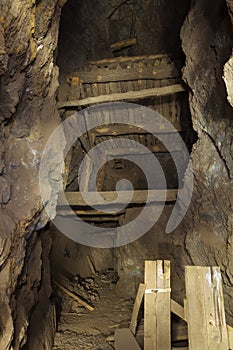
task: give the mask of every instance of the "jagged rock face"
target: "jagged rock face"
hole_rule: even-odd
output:
[[[198,140],[192,151],[192,158],[195,177],[195,185],[192,204],[184,222],[186,234],[186,249],[194,265],[220,265],[223,275],[226,309],[229,319],[233,316],[232,294],[233,272],[233,235],[232,214],[233,202],[232,183],[233,173],[232,150],[232,140],[233,136],[232,129],[232,92],[230,87],[232,83],[232,59],[229,60],[232,47],[232,26],[225,1],[220,0],[214,1],[192,1],[189,12],[181,32],[182,44],[186,57],[186,62],[184,70],[184,78],[190,88],[190,103],[193,125],[198,135]],[[229,9],[232,8],[233,1],[229,1]],[[224,73],[226,86],[222,78]]]
[[[20,349],[27,341],[27,333],[29,324],[37,312],[36,308],[30,320],[30,315],[37,303],[45,305],[42,311],[44,322],[51,317],[51,308],[48,303],[51,292],[49,279],[44,283],[49,273],[49,248],[51,243],[45,233],[38,230],[43,226],[40,222],[42,207],[39,194],[38,175],[40,156],[47,138],[60,120],[58,113],[55,107],[55,95],[57,87],[58,69],[54,62],[54,52],[57,46],[57,41],[60,15],[62,3],[56,0],[24,0],[2,0],[0,7],[1,11],[0,24],[0,112],[1,134],[0,157],[0,200],[1,204],[0,213],[1,217],[0,238],[0,301],[1,305],[0,322],[0,349]],[[44,343],[40,345],[42,349],[51,348],[51,337],[45,335]],[[30,341],[25,348],[38,349],[35,335],[34,344]],[[41,336],[43,336],[43,322],[41,322]],[[34,328],[32,323],[29,328]]]

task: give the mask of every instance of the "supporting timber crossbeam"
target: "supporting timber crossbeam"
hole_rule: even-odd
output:
[[[94,97],[89,97],[81,100],[71,101],[67,101],[59,103],[58,106],[59,109],[66,108],[72,108],[90,105],[98,103],[110,102],[114,102],[128,100],[130,101],[153,97],[165,96],[185,91],[185,87],[181,84],[177,84],[173,85],[155,88],[145,89],[138,91],[130,91],[122,93],[116,93],[105,95],[101,95]]]
[[[86,192],[85,195],[88,201],[88,204],[84,199],[81,192],[65,192],[66,198],[70,206],[84,207],[88,205],[93,205],[97,206],[99,205],[103,206],[103,205],[107,206],[109,201],[109,205],[113,205],[111,202],[115,201],[117,196],[117,192],[113,191],[103,191],[99,192]],[[130,204],[143,204],[147,203],[148,191],[146,190],[137,190],[133,191],[119,191],[120,195],[118,203],[114,203],[115,206],[122,204],[128,204],[128,199],[133,192],[133,195]],[[163,202],[165,197],[167,202],[172,202],[176,201],[177,195],[177,190],[171,189],[166,190],[150,190],[150,197],[149,202],[153,203],[156,202]],[[58,206],[64,206],[67,204],[62,201],[62,197],[60,194],[58,202]],[[102,196],[102,201],[100,200]]]

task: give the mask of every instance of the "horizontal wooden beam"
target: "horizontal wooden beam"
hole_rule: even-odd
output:
[[[81,100],[71,101],[67,101],[59,103],[58,106],[59,109],[64,108],[73,108],[81,106],[85,106],[99,103],[120,101],[129,100],[129,101],[143,99],[153,97],[163,96],[175,94],[180,92],[184,92],[186,90],[182,84],[176,84],[174,85],[155,88],[145,89],[138,91],[131,91],[123,93],[116,93],[105,95],[101,95],[94,97],[89,97]]]
[[[168,64],[164,63],[155,67],[154,66],[132,67],[127,69],[120,66],[115,69],[103,68],[96,68],[89,71],[85,70],[81,70],[77,72],[76,78],[83,84],[88,83],[92,84],[95,83],[104,83],[124,81],[151,80],[156,80],[169,79],[174,78],[181,77],[181,65],[176,65],[173,63]]]
[[[88,64],[95,65],[104,65],[114,63],[124,63],[128,62],[135,63],[144,61],[148,62],[149,61],[163,60],[164,59],[171,60],[176,58],[170,54],[153,54],[152,55],[148,55],[128,56],[124,56],[108,58],[103,59],[99,60],[92,60],[88,62]]]
[[[126,124],[113,125],[107,124],[109,125],[105,125],[95,128],[92,132],[93,135],[98,138],[99,137],[124,137],[124,136],[128,138],[131,136],[145,137],[147,136],[149,137],[154,134],[152,134],[147,131],[141,127],[141,129],[139,125],[138,127]],[[165,129],[163,123],[162,125],[160,124],[157,129],[155,135],[156,133],[155,137],[159,134],[169,134],[172,132]],[[179,132],[184,131],[181,127],[179,122],[178,122],[174,125],[175,129],[174,132]],[[174,144],[174,149],[179,150],[180,149],[180,145]],[[160,148],[160,146],[163,150],[164,148],[161,142],[160,143],[157,148]],[[159,127],[161,127],[161,131],[160,129]]]
[[[102,191],[100,192],[86,192],[85,194],[87,198],[89,203],[96,206],[101,205],[111,205],[111,202],[115,200],[118,194],[114,191]],[[177,189],[169,189],[167,190],[150,190],[151,199],[151,203],[161,202],[165,196],[167,202],[172,202],[176,200],[177,196]],[[67,192],[65,193],[68,203],[72,206],[87,206],[88,204],[83,198],[81,192]],[[139,204],[143,204],[147,202],[148,190],[134,190],[133,193],[133,197],[130,203],[135,205]],[[131,195],[131,191],[121,191],[122,196],[121,200],[118,204],[127,204],[128,202],[127,198]],[[108,204],[103,204],[98,200],[97,195],[99,195],[104,199],[102,200],[110,203]],[[60,207],[66,205],[66,203],[62,202],[60,195],[58,203]]]

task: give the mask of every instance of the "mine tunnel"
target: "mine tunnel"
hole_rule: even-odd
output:
[[[91,349],[106,350],[233,349],[233,279],[232,180],[233,174],[232,151],[233,62],[232,55],[232,29],[233,7],[231,0],[202,1],[144,0],[2,0],[0,8],[0,118],[1,125],[0,176],[1,223],[0,228],[0,350],[62,350]]]

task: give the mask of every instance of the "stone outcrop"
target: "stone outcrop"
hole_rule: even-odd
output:
[[[230,104],[232,100],[232,59],[230,59],[232,47],[232,24],[230,19],[232,12],[228,12],[232,7],[232,1],[229,1],[229,8],[227,8],[225,1],[219,0],[214,2],[208,1],[192,1],[189,12],[181,31],[182,45],[186,58],[184,70],[184,78],[190,89],[190,104],[193,126],[198,135],[198,140],[194,146],[191,154],[195,178],[195,185],[191,207],[183,223],[186,234],[185,246],[193,264],[198,265],[217,265],[221,267],[223,277],[226,308],[228,319],[232,324],[233,308],[232,302],[233,264],[233,219],[232,215],[233,203],[232,181],[233,175],[232,148],[232,108]]]
[[[44,0],[40,1],[28,0],[23,1],[15,0],[10,1],[2,0],[0,6],[1,10],[0,21],[0,121],[1,125],[0,134],[1,138],[0,153],[0,200],[1,204],[0,213],[1,220],[0,231],[0,302],[1,306],[0,321],[0,348],[5,350],[25,348],[34,349],[51,348],[53,326],[54,307],[50,305],[49,299],[51,295],[49,253],[51,244],[48,231],[41,230],[47,219],[42,219],[42,206],[39,193],[38,173],[41,153],[48,137],[60,120],[56,107],[55,95],[58,84],[58,69],[55,63],[54,54],[57,47],[59,24],[62,3],[55,0]],[[27,340],[28,329],[33,330],[38,323],[38,310],[40,304],[44,322],[40,321],[40,327],[34,335]],[[38,341],[45,334],[44,338],[43,343]]]

